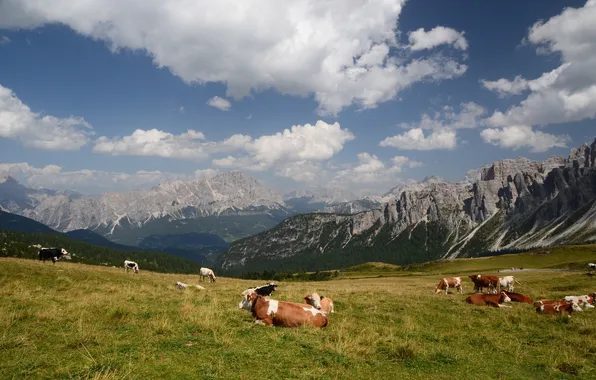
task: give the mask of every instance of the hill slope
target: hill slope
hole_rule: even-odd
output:
[[[501,161],[476,171],[470,182],[452,183],[436,180],[401,188],[399,196],[376,209],[352,215],[314,213],[289,218],[271,230],[235,242],[218,260],[219,265],[232,273],[266,269],[289,270],[304,268],[309,270],[338,268],[370,261],[379,261],[395,264],[407,264],[443,258],[470,257],[485,251],[573,243],[583,243],[596,240],[596,139],[592,144],[573,149],[568,158],[552,157],[541,163],[522,158]]]

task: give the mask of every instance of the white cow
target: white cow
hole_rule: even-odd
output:
[[[213,270],[203,267],[201,268],[200,269],[200,280],[204,282],[204,278],[207,277],[209,278],[209,282],[214,282],[216,281],[216,277],[213,271]]]
[[[513,277],[515,276],[506,276],[504,277],[500,277],[499,280],[499,284],[501,289],[506,288],[508,292],[513,292],[514,288],[514,283],[520,284],[521,285],[522,284]]]
[[[588,266],[591,270],[596,270],[596,263],[589,263]]]
[[[137,263],[133,261],[125,260],[124,263],[125,272],[128,272],[129,269],[132,269],[134,273],[138,273],[139,271],[139,267]]]

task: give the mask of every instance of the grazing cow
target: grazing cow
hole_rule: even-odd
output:
[[[548,304],[541,301],[537,301],[539,302],[535,303],[537,313],[551,315],[560,315],[566,313],[568,317],[571,317],[572,312],[581,312],[582,310],[577,303],[573,302],[553,303]]]
[[[521,285],[521,283],[520,282],[516,280],[514,276],[507,276],[499,278],[499,284],[498,284],[500,288],[506,288],[508,292],[513,292],[514,288],[514,283]]]
[[[522,294],[505,291],[504,291],[506,295],[510,298],[512,302],[517,302],[524,303],[533,304],[533,302],[532,298]]]
[[[596,263],[589,263],[588,266],[591,270],[596,270]]]
[[[255,323],[268,326],[297,327],[303,325],[310,325],[319,328],[326,327],[328,323],[328,317],[320,311],[309,305],[304,304],[267,299],[253,291],[249,293],[246,290],[242,301],[239,305],[239,308],[251,311],[255,319]]]
[[[564,297],[565,301],[570,301],[577,304],[585,309],[594,308],[593,304],[595,299],[591,296],[587,295],[582,295],[580,296],[566,296]]]
[[[272,282],[271,282],[266,285],[261,286],[253,288],[249,288],[249,289],[253,289],[258,295],[265,296],[270,296],[274,290],[275,292],[278,285]]]
[[[305,296],[304,299],[304,303],[308,304],[314,307],[319,310],[326,315],[330,313],[334,313],[334,309],[333,300],[327,297],[320,296],[315,292]]]
[[[504,291],[501,291],[500,294],[487,294],[477,293],[470,296],[466,298],[466,302],[471,304],[484,306],[499,307],[511,307],[507,306],[501,305],[502,303],[511,302],[511,300]]]
[[[47,259],[52,259],[53,265],[59,259],[63,256],[67,259],[71,260],[71,257],[69,253],[63,248],[45,248],[41,247],[39,251],[39,260],[44,262],[44,264]]]
[[[472,280],[474,284],[474,291],[477,292],[482,293],[484,287],[488,288],[488,293],[490,294],[492,293],[497,294],[497,288],[499,285],[499,276],[481,275],[474,274],[467,276]]]
[[[125,260],[124,263],[125,273],[127,273],[129,269],[132,269],[134,273],[138,273],[139,271],[139,267],[137,263],[133,261],[127,260]]]
[[[213,271],[213,270],[210,269],[205,267],[201,267],[200,270],[200,280],[204,282],[204,278],[208,277],[209,278],[209,282],[216,282],[216,277]]]
[[[461,277],[451,277],[447,278],[444,278],[440,281],[435,290],[435,294],[439,293],[443,290],[447,295],[448,293],[449,287],[454,287],[457,289],[458,293],[463,293],[463,289]]]

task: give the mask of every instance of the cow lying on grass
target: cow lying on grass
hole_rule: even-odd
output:
[[[568,317],[571,317],[572,312],[582,312],[582,310],[577,303],[572,301],[558,300],[542,300],[544,301],[539,301],[534,304],[536,307],[536,312],[540,314],[555,315],[560,315],[567,314]],[[545,301],[556,301],[551,303]]]
[[[255,324],[262,324],[268,326],[295,327],[303,325],[310,325],[319,328],[326,327],[328,323],[328,317],[312,306],[296,303],[267,299],[253,291],[244,291],[242,300],[239,304],[240,309],[250,310],[255,319]]]
[[[463,293],[463,289],[461,277],[452,277],[448,278],[445,278],[441,279],[435,290],[435,294],[439,293],[443,290],[445,294],[448,294],[449,287],[455,287],[458,292],[459,293]]]
[[[498,294],[487,294],[477,293],[470,296],[466,298],[466,302],[471,304],[483,306],[500,307],[512,307],[510,306],[505,306],[501,303],[511,302],[511,300],[503,290]]]
[[[594,308],[593,303],[594,305],[594,297],[596,293],[591,294],[593,295],[570,296],[563,297],[566,301],[570,301],[578,304],[578,306],[582,307],[585,309]]]
[[[326,315],[330,313],[334,313],[334,307],[332,299],[323,296],[319,296],[315,291],[314,293],[304,296],[304,303],[312,306],[319,310]]]
[[[524,303],[533,304],[533,302],[532,298],[522,294],[512,292],[504,291],[506,295],[510,298],[512,302],[517,302]]]

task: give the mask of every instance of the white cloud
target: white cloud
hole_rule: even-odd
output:
[[[251,114],[250,114],[244,119],[248,120],[252,119],[253,115]]]
[[[170,180],[189,180],[214,176],[218,171],[211,169],[198,170],[188,174],[156,171],[138,171],[130,173],[101,171],[85,169],[73,171],[65,171],[58,165],[48,165],[42,168],[33,167],[27,163],[2,163],[0,167],[0,176],[11,175],[27,186],[34,187],[41,187],[60,190],[77,190],[82,192],[95,194],[105,191],[123,191],[148,187],[156,185],[163,181]]]
[[[220,109],[222,111],[229,111],[231,107],[231,103],[226,99],[218,96],[214,96],[213,98],[209,99],[207,103],[206,104],[212,107]]]
[[[10,38],[9,38],[5,36],[0,36],[0,46],[8,45],[11,41]]]
[[[566,147],[570,141],[570,137],[566,135],[555,135],[533,130],[530,126],[525,126],[508,126],[501,129],[493,128],[486,129],[481,132],[481,136],[487,143],[504,148],[509,148],[515,150],[526,147],[530,148],[531,152],[544,152],[554,147]]]
[[[93,133],[92,128],[83,118],[77,117],[59,118],[49,115],[43,115],[34,112],[15,95],[12,90],[0,85],[0,137],[18,140],[25,146],[34,148],[50,150],[77,150],[86,144]]]
[[[431,49],[437,46],[444,44],[452,45],[456,48],[462,50],[467,50],[468,44],[463,32],[459,32],[451,28],[440,26],[438,26],[427,32],[422,27],[412,32],[410,32],[408,38],[411,45],[409,49],[416,51],[420,50]]]
[[[392,147],[404,150],[426,150],[449,149],[454,149],[457,145],[456,133],[455,130],[444,128],[446,129],[435,129],[429,134],[425,136],[423,129],[419,128],[413,128],[402,134],[386,138],[378,144],[382,147]]]
[[[73,7],[71,0],[42,1],[34,0],[0,1],[0,28],[34,28],[49,24],[64,24],[82,35],[107,42],[112,50],[129,49],[147,53],[158,67],[165,67],[189,84],[213,82],[226,83],[226,96],[238,99],[271,88],[283,94],[315,97],[321,114],[336,114],[346,107],[355,104],[362,108],[371,108],[382,102],[394,99],[399,92],[417,82],[428,80],[444,80],[462,75],[467,67],[454,60],[433,56],[428,58],[401,60],[395,58],[410,48],[397,45],[397,21],[406,0],[331,0],[322,2],[313,0],[298,0],[287,3],[276,0],[244,0],[239,7],[237,2],[226,1],[134,0],[86,0]],[[445,28],[440,32],[428,32],[461,50],[465,47],[465,38],[453,35]]]
[[[203,133],[193,130],[177,135],[155,129],[147,130],[138,129],[128,136],[110,138],[103,136],[96,140],[93,152],[97,153],[110,154],[116,156],[150,156],[194,160],[207,159],[211,154],[234,151],[242,148],[244,144],[250,142],[252,137],[236,134],[220,142],[207,142]]]
[[[184,106],[180,106],[178,111],[181,113],[183,113],[185,111],[185,107]]]
[[[400,123],[401,128],[414,129],[414,128],[439,130],[444,129],[468,129],[475,128],[482,124],[482,116],[486,114],[486,109],[483,107],[473,102],[461,103],[459,112],[455,112],[452,107],[446,106],[440,111],[431,116],[427,114],[423,114],[420,121],[416,123]]]
[[[404,156],[396,156],[391,159],[391,161],[393,164],[393,168],[399,168],[399,172],[404,167],[414,168],[424,166],[422,162],[410,160],[408,157]]]
[[[596,1],[588,0],[582,8],[567,8],[560,14],[546,21],[534,24],[529,31],[528,42],[535,45],[540,53],[559,53],[563,63],[557,68],[533,80],[528,80],[518,76],[512,81],[505,79],[483,82],[485,87],[503,94],[515,94],[530,91],[529,95],[517,105],[504,112],[497,111],[486,121],[495,126],[530,125],[552,124],[572,122],[596,117],[596,46]]]

